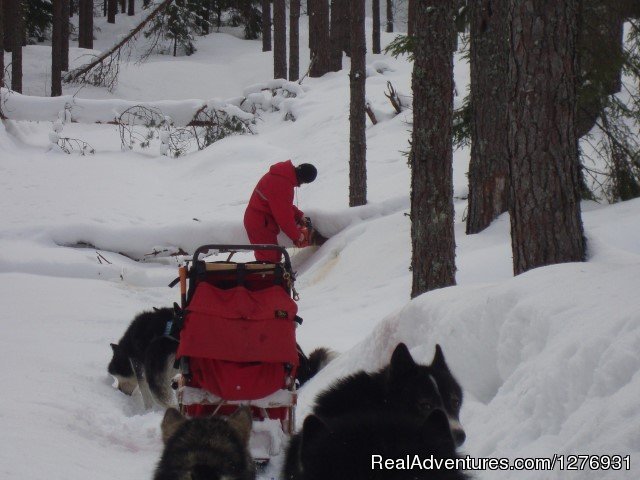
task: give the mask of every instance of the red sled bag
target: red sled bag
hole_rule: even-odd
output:
[[[202,282],[197,285],[186,311],[177,357],[189,357],[190,372],[192,376],[191,385],[203,388],[225,400],[249,400],[263,398],[286,386],[283,381],[287,376],[286,368],[295,369],[298,363],[295,335],[295,317],[297,313],[297,304],[281,286],[275,285],[259,290],[249,290],[242,285],[227,289],[221,289],[207,282]]]

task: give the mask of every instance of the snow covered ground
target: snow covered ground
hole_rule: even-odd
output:
[[[463,451],[477,457],[549,457],[555,454],[630,454],[632,471],[473,472],[476,479],[640,479],[640,199],[608,207],[585,202],[583,218],[589,243],[589,262],[541,268],[512,279],[508,216],[503,216],[481,235],[465,236],[462,218],[466,202],[456,201],[458,285],[410,299],[409,174],[403,151],[408,149],[408,112],[395,117],[383,93],[389,79],[400,92],[410,93],[410,63],[381,55],[368,55],[368,64],[383,61],[391,70],[367,78],[367,94],[382,122],[367,129],[369,206],[348,209],[348,71],[305,80],[306,93],[295,100],[296,122],[284,121],[282,112],[263,113],[253,136],[229,137],[205,150],[175,159],[159,156],[157,148],[122,153],[115,126],[70,124],[64,132],[92,143],[97,154],[83,157],[47,151],[50,123],[7,122],[0,126],[0,295],[1,303],[0,374],[8,384],[1,394],[0,477],[25,479],[149,479],[162,450],[159,427],[162,411],[144,412],[139,396],[127,397],[114,389],[106,369],[111,353],[108,343],[118,340],[135,313],[153,306],[166,306],[177,299],[177,292],[165,287],[176,275],[175,260],[136,262],[118,252],[139,258],[157,248],[180,247],[190,251],[201,243],[246,241],[241,218],[253,186],[271,163],[287,159],[316,164],[320,172],[317,181],[298,190],[297,203],[331,239],[322,248],[292,251],[299,275],[300,311],[305,320],[298,337],[305,351],[323,344],[343,354],[301,390],[299,419],[309,412],[315,394],[337,378],[362,368],[375,369],[383,365],[398,342],[406,342],[417,361],[429,362],[438,342],[466,394],[461,419],[468,435]],[[79,97],[142,100],[230,97],[241,95],[245,87],[271,78],[271,54],[261,52],[260,44],[218,32],[198,41],[196,55],[179,59],[157,56],[143,66],[128,65],[114,93],[88,87],[78,92]],[[25,49],[27,94],[44,94],[47,47],[35,46]],[[455,155],[455,195],[465,195],[467,150]],[[465,92],[469,68],[461,61],[456,66],[458,92]],[[276,461],[264,478],[277,476]],[[301,26],[301,41],[306,43],[306,25]],[[98,40],[97,49],[109,44]]]

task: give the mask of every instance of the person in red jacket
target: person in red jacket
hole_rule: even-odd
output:
[[[293,241],[296,246],[306,246],[308,232],[304,224],[304,213],[293,204],[294,194],[294,188],[314,181],[317,175],[317,169],[312,164],[302,164],[295,167],[289,160],[272,165],[269,170],[259,181],[252,194],[244,215],[244,225],[251,244],[277,244],[277,235],[281,230]],[[279,262],[281,258],[280,252],[273,250],[255,252],[256,260],[271,262]]]

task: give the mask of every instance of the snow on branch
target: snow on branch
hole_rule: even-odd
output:
[[[152,10],[150,14],[146,17],[120,41],[111,48],[95,58],[90,62],[67,73],[64,77],[64,83],[75,83],[106,87],[111,91],[114,89],[117,83],[121,58],[125,50],[129,44],[137,39],[139,35],[150,22],[167,8],[174,0],[163,0]]]

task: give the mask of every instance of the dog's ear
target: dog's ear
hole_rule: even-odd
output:
[[[440,445],[445,451],[455,450],[455,443],[452,434],[449,420],[445,412],[440,409],[435,409],[429,416],[422,425],[422,429],[423,437],[430,443]]]
[[[442,349],[440,345],[436,343],[436,349],[433,360],[432,359],[431,365],[432,367],[442,369],[448,369]]]
[[[311,440],[320,433],[324,431],[330,431],[328,425],[321,419],[317,416],[312,414],[305,418],[303,425],[302,436],[302,443],[303,445]]]
[[[110,347],[111,346],[113,352],[116,353],[119,349],[119,345],[114,343],[110,343]]]
[[[166,444],[169,439],[179,428],[183,424],[188,420],[175,408],[170,408],[166,410],[166,411],[161,424],[161,428],[163,443]]]
[[[249,407],[243,406],[235,411],[228,419],[228,423],[239,433],[245,445],[248,445],[251,434],[253,421],[251,411]]]
[[[173,304],[173,308],[174,314],[179,315],[184,311],[182,309],[177,302],[174,302]]]
[[[403,378],[406,374],[414,371],[417,365],[413,359],[407,347],[404,343],[399,343],[393,352],[390,363],[390,378],[391,380],[399,378]]]

